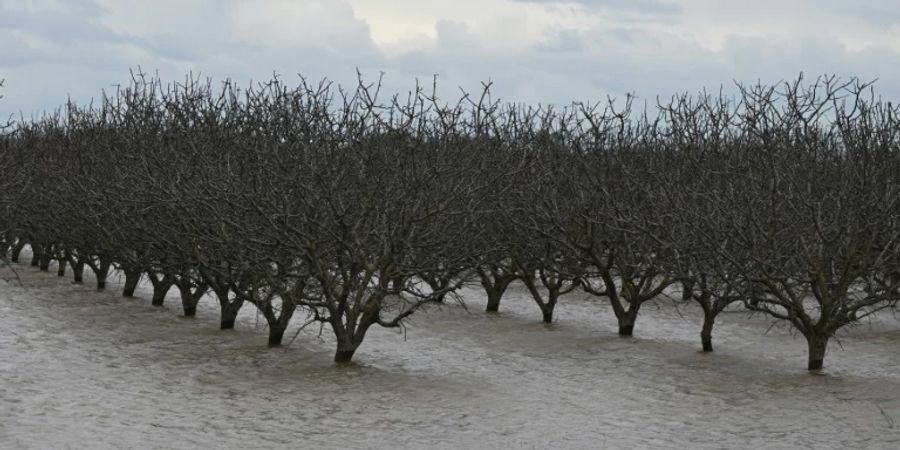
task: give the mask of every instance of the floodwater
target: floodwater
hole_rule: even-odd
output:
[[[196,319],[180,318],[180,304],[173,289],[164,308],[150,307],[150,289],[143,285],[136,299],[123,299],[115,275],[105,293],[18,264],[21,281],[0,282],[0,448],[186,448],[776,448],[900,448],[900,320],[887,314],[852,330],[829,348],[824,375],[807,374],[805,341],[767,319],[735,311],[722,314],[714,334],[715,354],[699,353],[699,311],[693,307],[648,306],[639,317],[634,338],[619,338],[609,306],[576,293],[560,300],[555,324],[543,326],[538,310],[521,286],[513,286],[496,316],[482,313],[485,301],[476,289],[463,291],[469,310],[454,304],[414,314],[405,335],[395,330],[373,329],[357,353],[356,363],[342,368],[331,363],[333,344],[328,329],[320,335],[317,327],[304,328],[285,349],[266,349],[265,321],[257,318],[251,304],[244,308],[234,331],[218,331],[218,309],[211,299],[202,300]],[[0,278],[8,277],[11,271],[0,268]]]

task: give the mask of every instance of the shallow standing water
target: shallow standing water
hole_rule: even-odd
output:
[[[807,374],[805,342],[779,325],[768,331],[770,320],[740,312],[724,312],[714,332],[715,354],[699,354],[699,311],[690,307],[648,306],[639,317],[634,338],[619,338],[609,306],[578,294],[561,299],[555,325],[541,325],[539,312],[520,285],[512,287],[497,316],[483,314],[484,300],[476,289],[463,291],[469,310],[456,305],[433,308],[413,316],[406,334],[380,328],[369,333],[352,366],[334,366],[330,332],[306,327],[287,348],[267,350],[264,323],[249,305],[243,309],[235,331],[218,331],[218,311],[213,299],[202,300],[196,319],[180,318],[180,303],[173,289],[163,309],[149,306],[150,290],[142,285],[134,299],[121,298],[121,281],[113,275],[107,292],[96,292],[88,281],[83,287],[18,264],[21,283],[0,281],[0,448],[745,448],[900,448],[900,321],[887,314],[849,332],[829,348],[824,375]],[[8,278],[10,270],[0,268],[0,278]]]

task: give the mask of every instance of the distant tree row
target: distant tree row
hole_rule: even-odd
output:
[[[55,260],[60,277],[70,268],[77,283],[89,267],[102,290],[112,270],[125,274],[124,296],[132,296],[142,277],[153,283],[153,305],[161,305],[171,289],[179,291],[185,315],[194,315],[198,301],[210,291],[221,306],[221,328],[232,328],[240,307],[252,303],[268,323],[270,346],[278,346],[295,314],[331,327],[337,342],[335,361],[349,361],[372,326],[397,327],[420,307],[452,297],[464,283],[481,283],[489,311],[496,311],[511,282],[523,283],[548,323],[561,296],[576,289],[609,301],[622,336],[632,335],[642,304],[680,291],[679,301],[699,303],[704,315],[701,338],[704,351],[712,351],[712,328],[717,315],[732,304],[790,323],[809,343],[809,370],[821,369],[828,342],[837,331],[900,302],[900,123],[898,107],[875,96],[869,83],[825,77],[773,85],[738,85],[740,95],[680,95],[637,112],[633,98],[561,107],[504,104],[491,98],[489,87],[449,103],[438,98],[433,86],[383,100],[376,82],[345,91],[326,82],[289,85],[278,78],[243,89],[229,80],[220,85],[190,77],[172,85],[136,72],[131,83],[89,105],[69,104],[40,118],[14,123],[0,144],[0,253],[16,262],[26,244],[34,250],[32,264],[46,271]]]

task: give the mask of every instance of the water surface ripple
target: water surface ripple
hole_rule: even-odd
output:
[[[557,448],[836,448],[900,449],[900,321],[887,314],[846,333],[830,348],[823,376],[806,373],[806,343],[783,327],[769,328],[769,320],[741,312],[724,312],[715,330],[715,354],[699,354],[699,313],[693,307],[649,306],[639,316],[634,338],[619,338],[609,306],[575,293],[561,300],[555,325],[539,324],[540,314],[522,286],[513,286],[496,316],[482,313],[485,301],[475,288],[464,292],[470,311],[456,305],[428,309],[413,316],[406,333],[381,329],[371,331],[351,366],[337,367],[331,362],[333,345],[329,332],[307,327],[284,349],[267,350],[264,323],[249,305],[243,309],[236,330],[218,331],[218,311],[213,299],[202,300],[196,319],[182,318],[175,289],[163,308],[150,307],[150,287],[140,286],[136,299],[120,298],[121,280],[114,276],[106,293],[72,283],[18,264],[22,284],[0,282],[0,448],[80,448]]]

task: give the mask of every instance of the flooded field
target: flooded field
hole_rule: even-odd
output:
[[[699,313],[694,307],[648,306],[639,317],[634,338],[619,338],[610,307],[576,293],[560,300],[555,325],[541,325],[539,312],[522,287],[513,285],[497,316],[483,314],[484,300],[478,290],[463,291],[469,310],[454,304],[414,314],[405,335],[394,330],[374,329],[356,355],[356,363],[342,368],[331,363],[333,347],[329,330],[307,327],[284,349],[267,350],[264,324],[250,304],[243,309],[236,330],[218,331],[218,309],[211,299],[202,300],[195,320],[182,317],[174,289],[163,308],[150,307],[150,289],[141,286],[135,299],[122,298],[117,275],[104,293],[71,282],[18,264],[21,282],[0,282],[0,448],[542,448],[900,448],[900,321],[887,314],[848,332],[830,346],[823,375],[806,373],[806,343],[781,325],[771,328],[769,319],[740,312],[723,313],[714,334],[715,354],[699,353]]]

